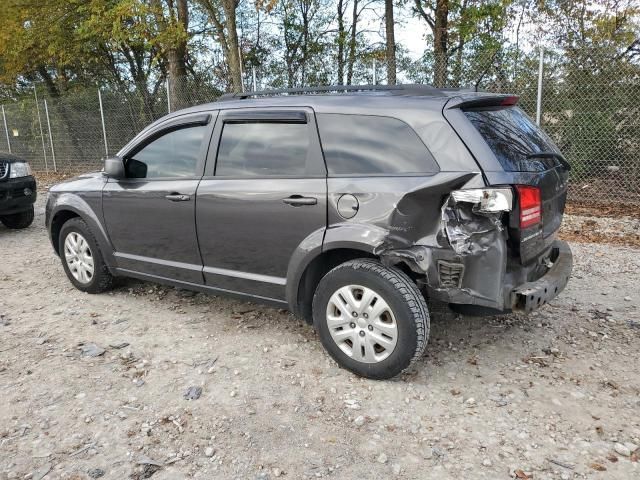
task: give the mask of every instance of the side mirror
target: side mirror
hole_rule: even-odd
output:
[[[105,159],[104,170],[104,174],[111,178],[117,179],[121,179],[126,177],[124,163],[122,158],[118,157],[113,157]]]

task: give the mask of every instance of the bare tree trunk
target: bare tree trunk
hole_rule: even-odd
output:
[[[434,87],[442,88],[446,85],[447,73],[448,47],[448,22],[449,4],[448,0],[437,0],[436,4],[434,34]]]
[[[239,51],[239,46],[236,23],[236,18],[237,0],[222,0],[222,4],[224,11],[226,27],[228,51],[228,57],[227,59],[229,66],[231,78],[231,85],[234,92],[238,92],[242,91],[241,62]]]
[[[358,14],[358,0],[353,0],[352,24],[351,28],[351,32],[349,44],[349,53],[347,69],[347,78],[346,85],[352,85],[354,63],[355,65],[356,49],[357,32]]]
[[[309,40],[309,12],[310,2],[303,1],[301,4],[301,14],[303,22],[303,36],[302,55],[301,78],[301,86],[304,87],[306,86],[307,78],[307,68]]]
[[[386,56],[387,78],[387,85],[396,85],[396,52],[394,20],[394,11],[393,0],[385,0],[385,17],[386,39]]]
[[[455,50],[456,56],[456,60],[453,69],[453,86],[457,88],[461,88],[462,79],[463,55],[466,42],[466,38],[462,33],[462,28],[460,28],[458,32],[458,41]],[[460,8],[459,16],[463,18],[466,12],[468,0],[464,0]]]
[[[166,68],[169,86],[167,94],[171,104],[176,110],[186,105],[185,99],[180,97],[180,87],[183,79],[186,75],[187,37],[189,21],[187,0],[168,0],[164,3],[159,0],[152,0],[150,4],[154,7],[155,13],[155,19],[161,33],[177,26],[181,27],[183,31],[183,35],[166,42],[163,46],[164,53],[163,58]],[[168,19],[164,14],[168,12]]]
[[[338,80],[337,81],[337,85],[342,85],[344,81],[345,57],[345,47],[346,35],[344,21],[344,0],[338,0],[337,9],[338,30],[338,34],[337,73]]]

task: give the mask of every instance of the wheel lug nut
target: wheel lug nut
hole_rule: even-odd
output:
[[[355,317],[359,316],[358,315],[358,313],[354,311],[353,313],[352,311],[352,316]]]
[[[368,329],[369,331],[373,331],[373,327],[372,325],[368,325]]]
[[[350,322],[350,327],[353,328],[357,327],[356,326],[356,324],[352,322],[351,324]]]
[[[360,336],[363,337],[365,336],[365,331],[363,330],[362,329],[359,333]]]
[[[366,313],[364,313],[363,316],[366,320],[368,318],[368,314]]]

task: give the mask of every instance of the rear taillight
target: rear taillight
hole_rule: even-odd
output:
[[[498,188],[488,187],[489,188],[455,190],[451,194],[452,198],[457,202],[463,202],[475,204],[474,210],[483,213],[494,213],[512,211],[513,195],[511,188]]]
[[[523,229],[540,223],[541,219],[542,207],[540,189],[537,187],[522,185],[516,185],[515,187],[518,194],[520,215],[520,228]]]

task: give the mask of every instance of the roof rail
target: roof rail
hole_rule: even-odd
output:
[[[455,89],[438,89],[429,85],[415,84],[406,84],[402,85],[336,85],[301,88],[275,89],[259,91],[254,91],[238,93],[230,93],[222,95],[217,101],[221,101],[245,99],[253,97],[297,94],[318,93],[326,93],[337,92],[337,93],[378,91],[387,92],[397,95],[438,96],[446,96],[446,91],[450,91]]]

